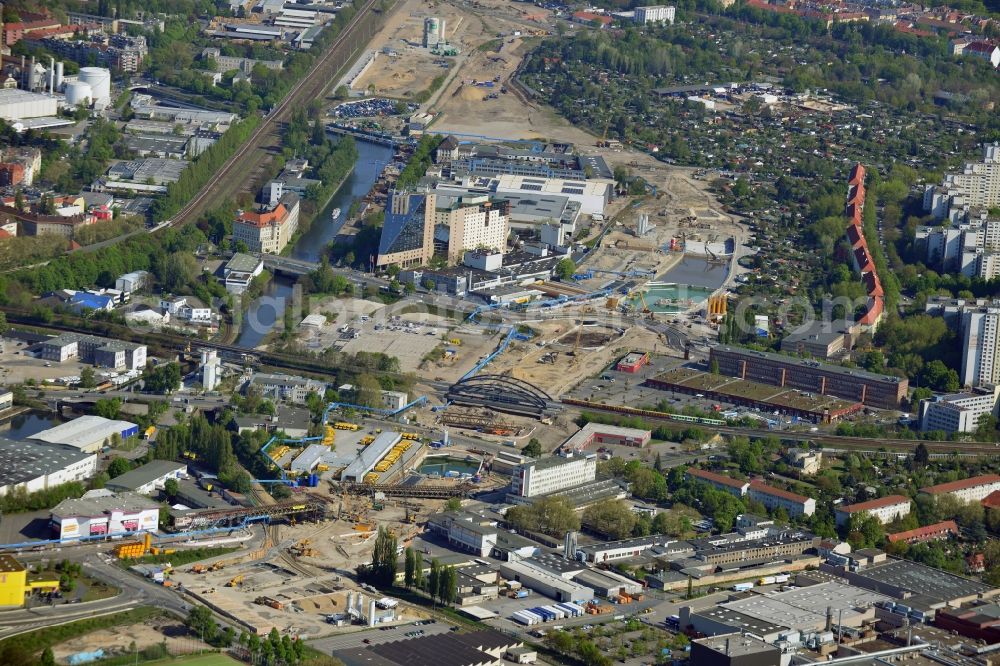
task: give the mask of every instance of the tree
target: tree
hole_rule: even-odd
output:
[[[210,642],[215,638],[218,628],[214,618],[211,612],[207,607],[201,606],[193,606],[190,611],[185,621],[185,625],[195,634],[205,641]]]
[[[190,285],[195,282],[199,273],[198,265],[194,256],[188,252],[178,251],[168,256],[164,262],[160,277],[164,289],[175,292],[186,289]]]
[[[414,558],[414,563],[413,586],[419,589],[423,587],[424,583],[424,577],[422,553],[419,551],[415,551],[413,556]]]
[[[410,588],[413,586],[415,577],[415,557],[413,547],[407,547],[405,551],[404,578],[404,584],[406,588]]]
[[[376,377],[370,374],[361,374],[356,381],[357,391],[357,404],[369,407],[381,407],[383,403],[381,392],[382,389]]]
[[[117,398],[112,399],[101,399],[96,401],[94,407],[94,414],[103,418],[115,420],[120,416],[121,399]]]
[[[41,656],[40,661],[41,666],[55,666],[56,662],[54,656],[54,654],[51,648],[47,646],[43,651]]]
[[[394,584],[397,567],[397,540],[386,527],[380,525],[373,550],[371,570],[372,577],[376,584],[387,587]]]
[[[461,499],[456,497],[452,497],[447,500],[444,508],[448,511],[457,511],[461,510],[462,506]]]
[[[929,462],[929,453],[928,449],[924,443],[919,443],[914,450],[913,462],[918,466],[926,466]]]
[[[454,567],[448,566],[441,571],[439,578],[439,586],[438,597],[444,603],[453,603],[457,597],[457,574]]]
[[[554,269],[555,276],[561,281],[569,281],[576,272],[576,264],[571,258],[567,257],[560,260],[556,265]]]
[[[128,459],[120,457],[116,457],[110,461],[108,469],[108,474],[111,478],[115,478],[131,470],[132,468],[132,464]]]
[[[521,454],[534,458],[540,457],[542,453],[542,449],[540,441],[536,438],[531,438],[526,446],[522,449]]]
[[[92,388],[97,385],[96,378],[96,373],[92,367],[87,366],[82,369],[80,373],[80,388]]]
[[[142,376],[144,388],[149,392],[167,394],[175,390],[179,387],[181,380],[181,370],[179,364],[175,362],[171,362],[157,366],[147,365],[143,372]]]
[[[427,581],[427,590],[431,597],[432,601],[436,600],[440,589],[441,571],[441,566],[438,559],[434,558],[431,562],[429,575]]]
[[[505,514],[506,522],[519,530],[543,532],[552,536],[562,537],[566,532],[579,529],[580,525],[580,520],[573,507],[565,497],[544,497],[529,505],[522,505],[513,507]]]
[[[169,478],[164,483],[164,493],[168,498],[172,500],[178,495],[179,491],[179,485],[177,480],[173,478]]]
[[[621,500],[609,500],[590,505],[584,510],[581,522],[590,528],[615,540],[620,540],[631,536],[636,524],[636,515],[627,503]]]

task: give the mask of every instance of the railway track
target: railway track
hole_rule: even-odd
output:
[[[281,132],[283,125],[296,109],[305,108],[312,100],[323,96],[335,76],[369,40],[379,26],[380,16],[372,10],[382,0],[368,0],[309,71],[268,115],[250,137],[217,173],[213,179],[173,217],[168,226],[179,226],[198,219],[199,215],[253,187],[254,177],[262,173],[266,165],[281,147]]]

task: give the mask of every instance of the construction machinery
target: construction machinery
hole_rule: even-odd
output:
[[[243,574],[241,574],[234,577],[228,581],[225,585],[227,587],[236,587],[242,584],[245,578]]]

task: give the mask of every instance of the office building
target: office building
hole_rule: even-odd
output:
[[[925,432],[930,431],[942,431],[949,434],[959,432],[968,433],[975,432],[982,420],[997,413],[999,385],[991,391],[978,391],[944,395],[921,401],[919,409],[921,430]]]
[[[911,507],[910,498],[899,495],[892,495],[849,505],[839,505],[835,507],[835,517],[837,526],[844,526],[849,524],[852,517],[857,514],[865,514],[875,517],[883,525],[890,523],[909,514]]]
[[[237,252],[223,267],[223,279],[227,292],[237,295],[244,293],[250,286],[254,278],[260,275],[264,268],[263,261],[255,256]]]
[[[437,194],[434,198],[434,241],[436,254],[447,257],[449,263],[459,263],[467,250],[486,250],[502,254],[506,251],[508,237],[510,232],[509,219],[509,204],[504,200],[483,195],[469,196]]]
[[[935,497],[940,497],[948,495],[963,503],[979,502],[994,492],[1000,490],[1000,475],[992,474],[987,474],[921,488],[919,493]]]
[[[856,331],[856,323],[845,320],[838,320],[832,322],[817,320],[797,328],[781,340],[781,351],[787,354],[808,355],[821,360],[828,360],[842,356],[853,347],[853,342]]]
[[[717,361],[720,374],[771,385],[785,387],[823,395],[830,395],[848,400],[855,400],[871,407],[886,409],[897,409],[908,393],[908,380],[893,376],[879,374],[761,351],[717,345],[710,350],[710,361]]]
[[[667,23],[673,26],[675,18],[675,7],[671,6],[643,6],[634,8],[634,18],[635,22],[641,25],[645,25],[653,23]]]
[[[429,263],[434,254],[435,210],[436,194],[418,194],[403,192],[392,192],[389,197],[389,202],[385,215],[376,261],[377,266],[397,265],[401,268],[419,266]]]
[[[167,480],[172,479],[177,480],[187,478],[187,464],[166,460],[154,460],[118,476],[110,480],[105,484],[105,488],[114,492],[131,492],[143,495],[150,495],[163,489]]]
[[[564,442],[562,448],[569,451],[580,452],[594,444],[601,445],[610,445],[627,446],[641,448],[649,444],[651,437],[651,431],[610,425],[592,422],[587,424]]]
[[[480,557],[486,557],[490,555],[498,540],[498,536],[501,531],[497,527],[495,521],[489,521],[473,514],[454,512],[447,512],[431,517],[428,521],[428,528],[432,533],[436,533],[445,537],[450,545],[460,550],[472,553]]]
[[[108,419],[93,415],[86,415],[42,431],[28,437],[28,439],[53,444],[65,445],[87,453],[96,453],[103,447],[110,444],[116,434],[123,440],[139,435],[138,425],[125,421]]]
[[[255,373],[247,386],[248,391],[251,387],[263,397],[275,400],[281,400],[304,405],[309,393],[314,392],[321,396],[325,393],[326,385],[318,380],[302,377],[281,374],[261,373]]]
[[[592,482],[596,479],[596,456],[592,454],[564,457],[553,457],[525,463],[517,467],[512,474],[511,495],[523,498],[531,498],[554,493]]]
[[[110,537],[123,536],[140,531],[154,531],[158,530],[159,504],[144,496],[129,492],[113,493],[105,489],[87,492],[82,498],[64,500],[50,511],[50,523],[54,536],[62,540],[72,540],[90,537]]]
[[[19,441],[0,439],[0,497],[16,491],[30,493],[45,490],[66,483],[76,481],[85,481],[93,476],[97,470],[97,456],[74,447],[33,441]]]
[[[238,211],[233,227],[233,238],[235,242],[243,241],[252,252],[274,254],[280,254],[298,228],[299,214],[299,196],[290,192],[283,195],[276,206],[272,208],[264,207],[256,211]]]
[[[963,308],[961,321],[962,343],[962,360],[959,376],[963,386],[990,386],[1000,384],[1000,307]]]

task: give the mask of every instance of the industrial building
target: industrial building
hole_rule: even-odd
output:
[[[772,353],[726,346],[714,346],[710,352],[710,360],[717,363],[721,374],[771,385],[792,388],[823,395],[832,395],[848,400],[856,400],[868,406],[885,409],[897,409],[908,393],[908,380],[898,377],[873,373]]]
[[[13,393],[10,391],[0,390],[0,411],[4,411],[12,408],[13,404]]]
[[[505,657],[516,663],[522,663],[510,655],[523,653],[523,642],[509,635],[490,630],[468,632],[457,632],[420,636],[415,638],[385,642],[352,649],[334,651],[332,655],[348,666],[413,666],[417,664],[434,664],[438,666],[503,666]]]
[[[594,444],[603,445],[615,445],[642,448],[649,444],[651,437],[651,431],[590,422],[563,443],[562,447],[567,450],[579,452]]]
[[[86,415],[32,435],[28,439],[54,444],[65,445],[86,453],[96,453],[116,435],[120,436],[122,440],[138,435],[138,426],[130,422],[119,420],[113,420],[93,415]]]
[[[875,604],[891,601],[889,596],[835,580],[781,592],[754,595],[720,604],[725,608],[778,625],[782,625],[801,632],[820,632],[826,629],[828,617],[842,626],[857,627],[875,618]]]
[[[379,434],[342,472],[341,480],[361,483],[364,479],[365,475],[372,471],[375,466],[402,438],[400,434],[392,431]]]
[[[675,551],[678,556],[693,556],[694,550],[690,544],[665,535],[653,535],[616,541],[595,543],[577,547],[573,557],[592,563],[601,563],[613,560],[624,559],[640,556],[647,552]]]
[[[161,194],[166,192],[169,184],[177,182],[188,165],[188,161],[162,158],[146,158],[138,160],[132,160],[117,162],[109,168],[105,176],[97,180],[92,187],[95,191],[121,191],[137,194]]]
[[[154,460],[135,469],[129,471],[108,481],[104,487],[115,492],[132,492],[143,495],[149,495],[164,488],[166,481],[170,479],[179,480],[187,477],[187,464],[166,460]]]
[[[19,441],[0,439],[0,497],[15,491],[22,491],[28,493],[44,490],[61,484],[76,481],[84,481],[92,477],[97,472],[97,456],[72,447],[31,441]]]
[[[60,540],[72,540],[90,537],[112,537],[125,535],[141,531],[153,531],[158,530],[159,504],[144,496],[129,492],[113,493],[107,490],[87,492],[82,498],[65,500],[52,509],[50,515],[50,524],[53,532]]]
[[[331,453],[329,446],[317,443],[308,446],[299,454],[294,458],[289,467],[290,472],[301,474],[307,474],[313,471],[319,464],[323,458]]]
[[[603,215],[613,196],[613,184],[602,180],[593,180],[535,177],[523,175],[504,174],[496,177],[495,192],[499,195],[508,194],[536,194],[534,196],[561,195],[579,204],[581,213],[587,215]]]
[[[526,463],[517,467],[512,474],[511,495],[520,498],[531,498],[561,491],[592,482],[596,479],[596,456],[592,454],[585,454],[567,457],[552,457]]]
[[[486,557],[490,555],[497,543],[499,531],[495,522],[482,519],[474,514],[451,512],[447,512],[431,517],[428,522],[428,529],[445,537],[450,545],[466,552],[470,552],[480,557]]]
[[[631,351],[618,361],[615,367],[618,372],[635,373],[640,371],[645,365],[649,364],[650,360],[648,352]]]
[[[590,588],[565,579],[528,560],[503,562],[499,565],[500,573],[505,579],[520,582],[522,585],[561,602],[586,602],[594,599],[594,590]]]
[[[116,369],[139,370],[145,368],[147,357],[147,349],[144,345],[74,333],[65,333],[39,343],[38,354],[43,359],[60,363],[76,358],[85,363],[91,363],[99,367]]]
[[[796,328],[781,340],[781,352],[788,354],[801,355],[805,354],[824,361],[836,358],[844,354],[853,347],[856,329],[856,323],[846,320],[828,321],[816,320]]]
[[[836,525],[841,526],[849,524],[852,516],[859,513],[864,513],[875,517],[884,525],[909,514],[911,505],[910,498],[899,495],[891,495],[885,497],[849,505],[839,505],[835,507]]]
[[[734,632],[694,640],[691,644],[690,662],[702,666],[779,666],[782,662],[782,655],[779,649],[759,639],[740,632]]]
[[[15,121],[25,118],[56,116],[58,112],[58,102],[56,97],[27,91],[15,88],[2,88],[0,92],[0,118],[9,121]]]

